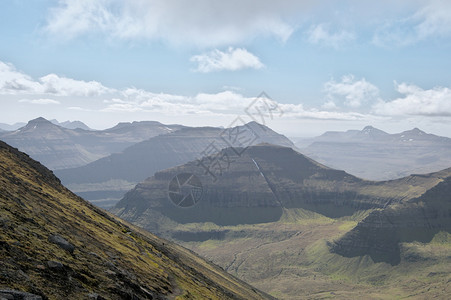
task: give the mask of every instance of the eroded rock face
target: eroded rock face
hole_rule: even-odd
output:
[[[451,177],[447,177],[443,181],[420,197],[399,205],[372,212],[352,230],[331,246],[333,251],[344,256],[351,257],[366,255],[370,255],[375,262],[383,261],[395,265],[399,263],[401,259],[400,250],[400,243],[417,241],[420,242],[430,242],[434,235],[441,231],[451,232]]]

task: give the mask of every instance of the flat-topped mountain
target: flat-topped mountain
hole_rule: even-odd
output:
[[[228,129],[224,129],[212,127],[184,128],[169,134],[157,136],[129,147],[120,153],[113,154],[81,167],[57,171],[56,173],[69,188],[85,198],[94,201],[98,205],[106,207],[116,202],[130,189],[137,183],[154,174],[155,172],[179,165],[231,146],[253,145],[264,142],[291,147],[295,147],[289,139],[265,126],[254,122]],[[235,137],[239,135],[239,139]]]
[[[367,125],[363,130],[349,130],[345,132],[331,131],[310,140],[300,141],[297,145],[303,153],[322,163],[337,169],[342,169],[361,178],[376,180],[386,180],[404,177],[414,173],[436,172],[451,164],[451,139],[426,133],[417,128],[397,134],[391,134]]]
[[[62,186],[57,178],[45,167],[17,150],[0,141],[0,298],[31,299],[196,299],[204,298],[213,299],[266,299],[270,297],[228,274],[218,267],[203,260],[190,251],[132,226],[81,199]]]
[[[205,168],[196,161],[159,172],[138,185],[123,198],[112,211],[119,216],[154,232],[164,232],[162,218],[180,223],[211,222],[222,225],[252,224],[276,221],[280,219],[284,208],[300,208],[312,211],[328,217],[335,218],[352,215],[358,211],[386,207],[420,195],[439,182],[437,177],[413,177],[414,179],[385,182],[373,182],[360,179],[344,172],[326,167],[297,152],[291,148],[264,144],[252,146],[239,155],[231,148],[222,150],[218,155],[202,158],[202,162],[215,161],[215,157],[219,157],[223,168],[207,172]],[[187,208],[176,207],[168,198],[168,184],[177,174],[194,174],[202,184],[202,198],[195,206]]]
[[[71,129],[65,128],[63,124],[57,125],[43,118],[38,118],[28,122],[28,124],[14,131],[0,134],[0,139],[18,148],[22,151],[29,153],[30,156],[52,169],[61,169],[81,166],[113,153],[121,151],[127,147],[136,143],[157,135],[174,131],[183,127],[179,125],[166,125],[156,122],[144,122],[122,123],[113,128],[101,131],[95,131],[80,129],[81,128]],[[77,127],[79,123],[71,123],[71,127]]]

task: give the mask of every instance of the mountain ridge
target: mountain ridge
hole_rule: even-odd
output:
[[[338,169],[342,169],[359,177],[371,180],[387,180],[405,177],[413,173],[424,173],[440,171],[444,166],[451,165],[451,138],[443,137],[427,133],[417,128],[399,133],[390,134],[370,126],[366,126],[363,130],[355,130],[327,132],[320,136],[307,140],[300,141],[296,144],[301,152],[324,164]]]
[[[114,153],[119,152],[132,145],[151,137],[170,132],[183,128],[181,125],[164,125],[160,123],[144,122],[139,122],[129,123],[120,130],[114,129],[100,130],[70,129],[66,128],[61,124],[57,125],[41,117],[29,121],[25,126],[13,131],[0,133],[0,139],[30,154],[33,158],[38,160],[53,170],[81,166]]]
[[[86,199],[95,201],[103,197],[106,201],[98,200],[99,206],[103,203],[109,204],[115,202],[108,197],[121,198],[131,187],[160,170],[176,166],[201,157],[203,152],[215,152],[226,147],[230,147],[228,137],[229,132],[242,134],[241,140],[253,144],[264,142],[269,142],[294,147],[293,143],[289,139],[265,126],[254,122],[228,129],[224,129],[213,127],[185,127],[171,133],[154,137],[131,146],[119,153],[108,156],[81,167],[57,171],[58,175],[67,186]],[[108,182],[116,182],[113,186]],[[94,183],[98,184],[92,188]]]

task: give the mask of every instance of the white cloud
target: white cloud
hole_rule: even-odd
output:
[[[40,78],[40,82],[44,90],[44,93],[53,94],[61,96],[85,96],[85,97],[102,95],[109,92],[113,92],[115,90],[107,88],[98,82],[94,81],[88,81],[76,80],[64,77],[60,77],[54,74],[50,74]]]
[[[415,13],[405,18],[385,22],[381,27],[377,29],[373,37],[373,43],[379,46],[391,47],[394,46],[406,46],[429,39],[447,37],[451,36],[451,1],[427,1],[427,4],[417,9]]]
[[[227,90],[216,93],[200,93],[193,96],[178,95],[163,93],[155,93],[141,89],[131,88],[117,90],[106,87],[100,83],[75,80],[53,74],[42,77],[39,81],[35,81],[28,75],[18,71],[11,65],[0,63],[0,94],[6,94],[5,98],[13,104],[19,102],[23,103],[56,105],[61,102],[66,105],[53,106],[51,112],[57,114],[72,111],[89,114],[95,118],[99,112],[124,117],[133,118],[137,115],[146,116],[186,117],[190,116],[201,122],[205,119],[226,120],[240,116],[246,116],[245,110],[257,98],[246,96],[236,91]],[[276,112],[283,111],[283,118],[292,119],[359,121],[380,120],[398,116],[406,118],[418,115],[435,117],[440,116],[451,116],[451,89],[440,87],[428,90],[424,90],[414,85],[400,84],[396,86],[397,91],[404,96],[390,101],[380,101],[378,88],[364,79],[357,80],[351,75],[342,77],[340,81],[331,80],[325,83],[326,101],[321,108],[305,107],[302,103],[294,104],[281,103],[271,100],[270,107],[277,107]],[[377,101],[372,107],[371,113],[362,113],[355,110],[366,101]],[[47,107],[35,105],[29,112],[50,111]],[[11,89],[11,82],[18,82],[15,89]],[[30,95],[26,99],[20,99],[21,95]],[[341,103],[349,107],[340,107]],[[55,95],[60,98],[51,99]]]
[[[321,107],[326,110],[334,110],[338,108],[335,102],[331,100],[328,100],[328,101],[324,103]]]
[[[18,101],[24,103],[38,104],[42,105],[55,104],[60,104],[60,102],[56,100],[52,99],[22,99]]]
[[[41,84],[35,81],[29,76],[17,70],[12,64],[8,64],[0,61],[0,94],[10,94],[12,95],[20,93],[42,93],[42,88]]]
[[[332,47],[337,49],[350,42],[355,40],[355,34],[351,32],[344,30],[333,32],[330,31],[330,25],[324,24],[319,24],[314,27],[313,25],[307,33],[308,37],[308,41],[313,44],[323,45],[328,47]]]
[[[231,116],[233,117],[246,115],[245,111],[254,101],[256,97],[246,97],[233,91],[226,91],[210,94],[204,93],[200,93],[192,97],[166,94],[157,94],[141,90],[133,89],[128,89],[121,94],[128,95],[123,99],[114,99],[103,101],[108,105],[102,110],[105,112],[113,112],[132,113],[136,112],[159,113],[174,116],[179,116],[193,114],[205,116]],[[266,101],[271,101],[270,105],[274,110],[273,117],[281,115],[277,112],[283,112],[283,117],[298,119],[342,120],[348,121],[365,119],[369,115],[353,112],[332,112],[313,108],[307,109],[301,104],[283,104],[269,99]],[[255,116],[256,119],[261,119],[261,116]],[[269,118],[268,114],[265,118]],[[257,112],[251,109],[250,111]]]
[[[205,73],[216,71],[221,71],[225,70],[229,71],[233,71],[250,68],[255,69],[260,69],[264,67],[259,58],[254,55],[246,50],[247,49],[230,47],[224,52],[216,49],[207,53],[202,54],[193,56],[190,60],[197,63],[198,65],[195,71]]]
[[[89,81],[76,80],[52,74],[47,75],[35,80],[28,75],[19,71],[12,65],[0,61],[0,94],[9,95],[18,95],[22,94],[39,95],[70,96],[96,96],[113,92],[116,90],[107,88],[98,82],[94,81]]]
[[[374,85],[367,81],[363,78],[359,80],[355,80],[354,75],[346,75],[348,76],[343,76],[340,82],[337,82],[333,79],[329,81],[324,84],[324,90],[326,94],[327,103],[334,103],[334,104],[338,101],[342,101],[345,105],[354,108],[360,107],[364,102],[367,102],[377,100],[379,96],[379,89]]]
[[[410,85],[405,83],[395,85],[397,90],[404,97],[395,99],[391,101],[380,101],[373,106],[374,113],[382,115],[399,116],[411,115],[428,116],[451,116],[451,89],[444,87],[437,87],[427,90],[422,89],[414,85]]]
[[[126,1],[114,0],[101,0],[97,1],[85,0],[61,0],[56,7],[50,10],[45,28],[46,32],[64,38],[73,38],[81,35],[101,33],[113,38],[124,39],[163,39],[175,44],[187,43],[199,46],[221,46],[239,43],[258,36],[271,36],[286,42],[295,29],[293,13],[307,11],[312,5],[311,1],[304,1],[288,0],[280,1],[264,0],[257,2],[250,0],[232,0],[228,1],[214,0],[196,0],[195,2],[182,0],[163,1],[159,0],[130,0]]]

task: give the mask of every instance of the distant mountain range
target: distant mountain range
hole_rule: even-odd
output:
[[[85,130],[80,128],[70,129],[57,125],[43,118],[38,118],[28,122],[26,125],[12,132],[4,132],[0,133],[0,139],[14,146],[25,152],[51,169],[61,169],[75,167],[85,165],[93,161],[106,156],[112,153],[119,152],[131,145],[157,135],[174,131],[183,127],[179,125],[166,125],[156,122],[143,122],[121,123],[114,127],[106,130],[98,131]],[[78,122],[66,123],[65,121],[65,126],[76,127],[82,122]]]
[[[289,139],[265,126],[254,122],[228,129],[224,129],[212,127],[203,127],[195,128],[187,127],[171,133],[154,137],[129,147],[121,152],[110,155],[81,167],[56,171],[57,176],[74,192],[100,206],[107,207],[115,203],[129,190],[137,183],[152,175],[157,171],[176,166],[201,157],[207,153],[214,153],[233,144],[240,145],[253,145],[264,142],[291,147],[295,147]]]
[[[89,130],[93,130],[87,126],[87,125],[80,121],[69,121],[59,122],[55,119],[54,119],[49,121],[53,123],[53,124],[58,125],[65,128],[70,129],[78,129]]]
[[[262,144],[248,148],[239,155],[230,147],[202,160],[212,161],[219,157],[228,162],[216,179],[209,174],[195,161],[158,172],[139,184],[119,201],[111,211],[118,216],[139,226],[178,242],[214,261],[230,272],[266,291],[285,299],[295,299],[303,291],[305,296],[331,296],[324,289],[344,298],[354,298],[361,294],[374,298],[392,295],[395,288],[399,296],[420,293],[427,298],[432,295],[444,296],[447,292],[444,284],[449,278],[450,257],[445,254],[451,239],[451,168],[431,174],[410,176],[396,180],[376,182],[361,179],[344,172],[324,166],[288,147]],[[432,282],[444,290],[421,291],[421,287]],[[345,279],[335,285],[326,280],[328,276]],[[422,285],[416,286],[411,282],[412,273]],[[298,282],[310,282],[311,286],[300,288]],[[436,276],[432,271],[442,269],[444,273]],[[386,288],[385,292],[378,289],[382,283]]]
[[[10,124],[0,123],[0,130],[5,131],[11,131],[16,130],[26,125],[26,123],[19,122],[11,125]]]
[[[205,261],[190,251],[135,227],[95,207],[72,193],[64,187],[51,171],[22,153],[0,141],[0,299],[179,299],[273,299],[271,297],[228,274],[218,267]]]
[[[397,134],[391,134],[367,125],[363,130],[351,130],[344,132],[333,131],[327,132],[316,138],[298,141],[295,145],[306,155],[328,166],[346,171],[362,178],[373,180],[386,180],[404,177],[414,173],[424,173],[438,171],[451,165],[451,139],[426,133],[417,128]]]

